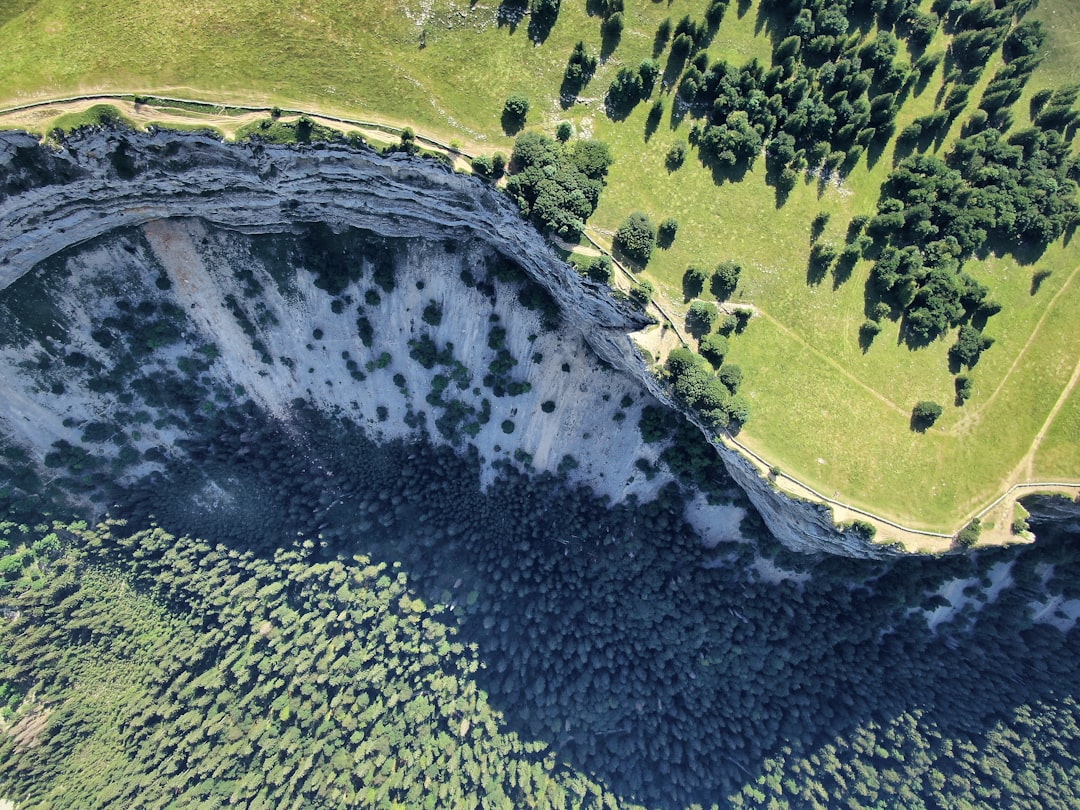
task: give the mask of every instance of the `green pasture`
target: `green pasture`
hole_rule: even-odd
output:
[[[807,283],[811,222],[820,212],[830,215],[822,239],[842,246],[852,216],[874,213],[881,184],[894,164],[891,142],[870,163],[866,154],[838,185],[807,176],[783,202],[766,182],[763,158],[743,178],[714,177],[692,150],[682,168],[669,173],[664,158],[674,141],[686,141],[693,118],[672,119],[673,94],[659,87],[621,123],[606,117],[602,97],[618,70],[652,56],[654,33],[664,17],[703,16],[705,2],[627,2],[625,32],[574,106],[564,110],[557,95],[567,59],[579,39],[595,54],[601,51],[600,17],[587,15],[583,1],[566,0],[545,43],[529,41],[526,18],[518,27],[498,23],[496,2],[351,0],[347,2],[141,0],[90,8],[74,0],[23,0],[0,14],[0,106],[91,91],[158,93],[380,118],[476,149],[509,151],[513,139],[500,126],[501,105],[509,93],[524,92],[532,101],[527,125],[551,133],[560,120],[570,121],[578,134],[608,141],[617,157],[589,231],[603,242],[632,210],[679,220],[679,232],[670,250],[657,250],[644,273],[676,310],[685,309],[680,281],[687,266],[735,259],[745,270],[733,300],[753,304],[761,313],[733,343],[730,360],[743,366],[754,414],[739,438],[782,469],[827,494],[916,527],[951,532],[1013,479],[1080,476],[1080,394],[1064,398],[1051,424],[1046,424],[1080,358],[1080,278],[1068,283],[1080,263],[1077,239],[1053,245],[1031,265],[992,256],[973,259],[966,267],[1004,307],[984,329],[996,342],[972,371],[974,396],[957,408],[947,354],[954,334],[914,351],[898,341],[898,324],[889,320],[866,352],[859,346],[869,262],[859,262],[849,279]],[[1014,109],[1018,126],[1026,125],[1026,101],[1038,87],[1073,82],[1080,62],[1080,6],[1069,0],[1044,0],[1035,14],[1048,28],[1047,59]],[[771,28],[753,3],[742,15],[733,1],[708,54],[741,64],[754,56],[769,65]],[[923,91],[909,96],[897,117],[897,129],[932,111],[943,77],[940,65]],[[942,419],[924,435],[909,429],[911,407],[922,398],[946,405]],[[661,97],[666,109],[655,132],[645,131],[649,106]],[[973,110],[999,62],[995,59],[970,97]],[[946,150],[966,116],[961,115],[938,151]],[[927,50],[945,49],[940,31]],[[1034,273],[1048,274],[1035,292]]]

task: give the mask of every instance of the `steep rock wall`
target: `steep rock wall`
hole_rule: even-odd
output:
[[[1070,533],[1080,533],[1080,502],[1060,495],[1033,495],[1020,500],[1029,513],[1029,523],[1049,525],[1058,531]]]
[[[397,239],[475,243],[515,261],[558,302],[569,325],[605,363],[635,379],[658,399],[672,406],[669,395],[647,369],[627,334],[643,325],[641,315],[572,271],[534,229],[525,225],[510,201],[485,183],[453,173],[434,162],[396,156],[386,157],[329,144],[290,148],[253,144],[229,145],[208,136],[161,131],[149,134],[102,130],[77,135],[56,152],[38,146],[32,137],[16,133],[0,133],[0,191],[0,290],[51,256],[114,231],[143,225],[160,261],[169,264],[168,233],[151,223],[188,217],[247,234],[287,233],[298,223],[325,223],[337,231],[354,227]],[[835,529],[825,507],[788,498],[767,484],[752,465],[735,452],[717,447],[731,475],[741,485],[777,538],[791,548],[876,558],[892,553]],[[246,387],[272,410],[284,390],[262,369],[253,376],[249,368]],[[181,246],[170,275],[181,274],[195,260]]]

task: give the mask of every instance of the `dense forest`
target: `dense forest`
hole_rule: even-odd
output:
[[[1056,606],[1075,598],[1080,548],[1071,536],[1030,547],[947,558],[872,562],[800,556],[780,549],[750,513],[743,526],[759,540],[706,549],[680,514],[696,473],[726,489],[713,456],[674,442],[665,457],[683,476],[654,502],[612,505],[553,476],[506,468],[492,489],[480,491],[476,459],[421,444],[374,445],[355,428],[304,408],[289,430],[268,423],[250,406],[210,416],[189,452],[197,464],[179,464],[130,492],[123,512],[107,523],[4,524],[0,689],[5,703],[0,792],[27,807],[239,806],[758,807],[1076,806],[1078,785],[1077,633]],[[678,423],[651,411],[641,425],[644,439],[668,443]],[[206,502],[215,482],[229,482],[228,497]]]

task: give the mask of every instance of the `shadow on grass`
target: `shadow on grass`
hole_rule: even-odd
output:
[[[510,111],[504,109],[501,116],[501,126],[504,132],[508,136],[514,136],[521,132],[525,124],[525,118]]]
[[[648,142],[657,130],[662,120],[664,110],[662,100],[657,100],[650,108],[645,122],[644,135],[645,142]]]
[[[861,350],[864,355],[867,354],[880,330],[875,330],[867,327],[865,323],[860,327],[858,341]]]
[[[850,279],[854,268],[858,260],[858,256],[842,251],[837,259],[832,271],[833,275],[833,288],[837,289]]]
[[[499,28],[507,28],[510,34],[513,35],[525,17],[528,9],[528,5],[527,0],[502,0],[499,5],[497,11],[497,24]]]

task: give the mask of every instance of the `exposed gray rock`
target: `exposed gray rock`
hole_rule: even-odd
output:
[[[1073,533],[1080,533],[1080,502],[1061,495],[1034,495],[1024,498],[1020,501],[1029,514],[1029,523],[1036,524],[1052,524],[1055,530]]]
[[[396,155],[387,157],[334,144],[288,147],[254,144],[226,144],[207,135],[160,131],[148,134],[96,129],[76,135],[55,152],[32,145],[27,134],[0,132],[0,160],[5,161],[0,208],[0,290],[8,286],[39,263],[59,252],[118,229],[174,218],[198,218],[219,227],[251,234],[285,232],[299,223],[324,222],[335,228],[357,227],[392,237],[479,242],[514,260],[556,299],[568,319],[606,363],[638,380],[654,397],[674,407],[669,394],[650,372],[627,334],[646,323],[640,313],[574,272],[533,227],[525,226],[513,202],[484,182],[452,172],[435,162]],[[776,538],[793,549],[861,557],[882,557],[896,553],[835,528],[827,507],[788,498],[768,484],[750,463],[732,450],[716,446],[732,476],[743,487]]]

